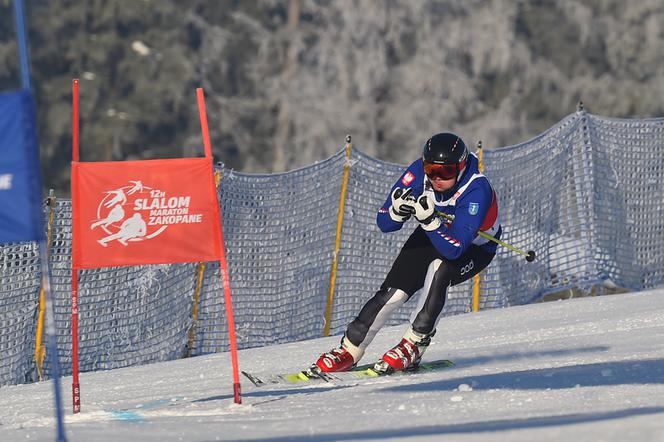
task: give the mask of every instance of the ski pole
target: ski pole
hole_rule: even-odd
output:
[[[488,240],[492,241],[513,251],[526,257],[526,261],[531,262],[535,260],[536,256],[535,252],[531,250],[527,251],[522,250],[512,245],[494,237],[482,231],[478,231],[478,235]],[[440,216],[449,221],[454,221],[454,216],[440,211],[435,211],[436,215]]]

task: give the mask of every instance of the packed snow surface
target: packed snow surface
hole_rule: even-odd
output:
[[[424,360],[452,359],[456,366],[438,371],[372,379],[302,385],[274,385],[258,388],[242,378],[242,405],[234,404],[229,354],[224,353],[143,366],[81,374],[82,413],[71,414],[71,377],[62,378],[67,437],[71,441],[219,441],[248,440],[275,441],[352,441],[356,440],[433,441],[664,441],[664,289],[655,291],[536,304],[444,318]],[[0,441],[52,441],[56,437],[51,381],[41,383],[0,388]],[[299,370],[339,342],[339,336],[239,351],[240,368],[257,374]],[[373,361],[398,341],[406,326],[384,328],[369,348],[363,362]]]

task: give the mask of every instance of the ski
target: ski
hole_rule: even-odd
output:
[[[454,366],[453,362],[449,360],[435,360],[437,361],[422,362],[415,368],[403,371],[393,371],[385,370],[385,365],[380,366],[380,362],[376,364],[367,364],[356,367],[349,371],[329,373],[320,371],[314,366],[299,372],[276,374],[256,374],[243,371],[241,372],[251,383],[257,387],[262,387],[267,385],[282,384],[290,385],[305,384],[319,382],[326,382],[343,381],[367,379],[389,376],[399,376],[424,372],[434,371]]]

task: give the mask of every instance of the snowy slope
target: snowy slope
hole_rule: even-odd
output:
[[[664,441],[664,290],[539,304],[444,318],[425,359],[451,358],[457,367],[436,372],[369,380],[305,386],[270,386],[259,389],[243,380],[243,405],[233,405],[231,372],[228,353],[150,365],[81,375],[82,413],[71,416],[71,378],[63,378],[67,432],[70,441],[213,441],[218,440],[321,441],[379,440],[512,441]],[[51,382],[0,388],[0,441],[54,440]],[[297,370],[338,342],[339,336],[239,352],[241,369],[255,372]],[[366,360],[371,362],[397,341],[404,327],[394,327],[383,330],[369,349]]]

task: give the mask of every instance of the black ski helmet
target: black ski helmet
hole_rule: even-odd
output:
[[[433,164],[459,164],[465,161],[468,156],[468,150],[463,140],[457,135],[450,133],[439,133],[434,135],[425,142],[423,148],[423,159],[424,163]]]

